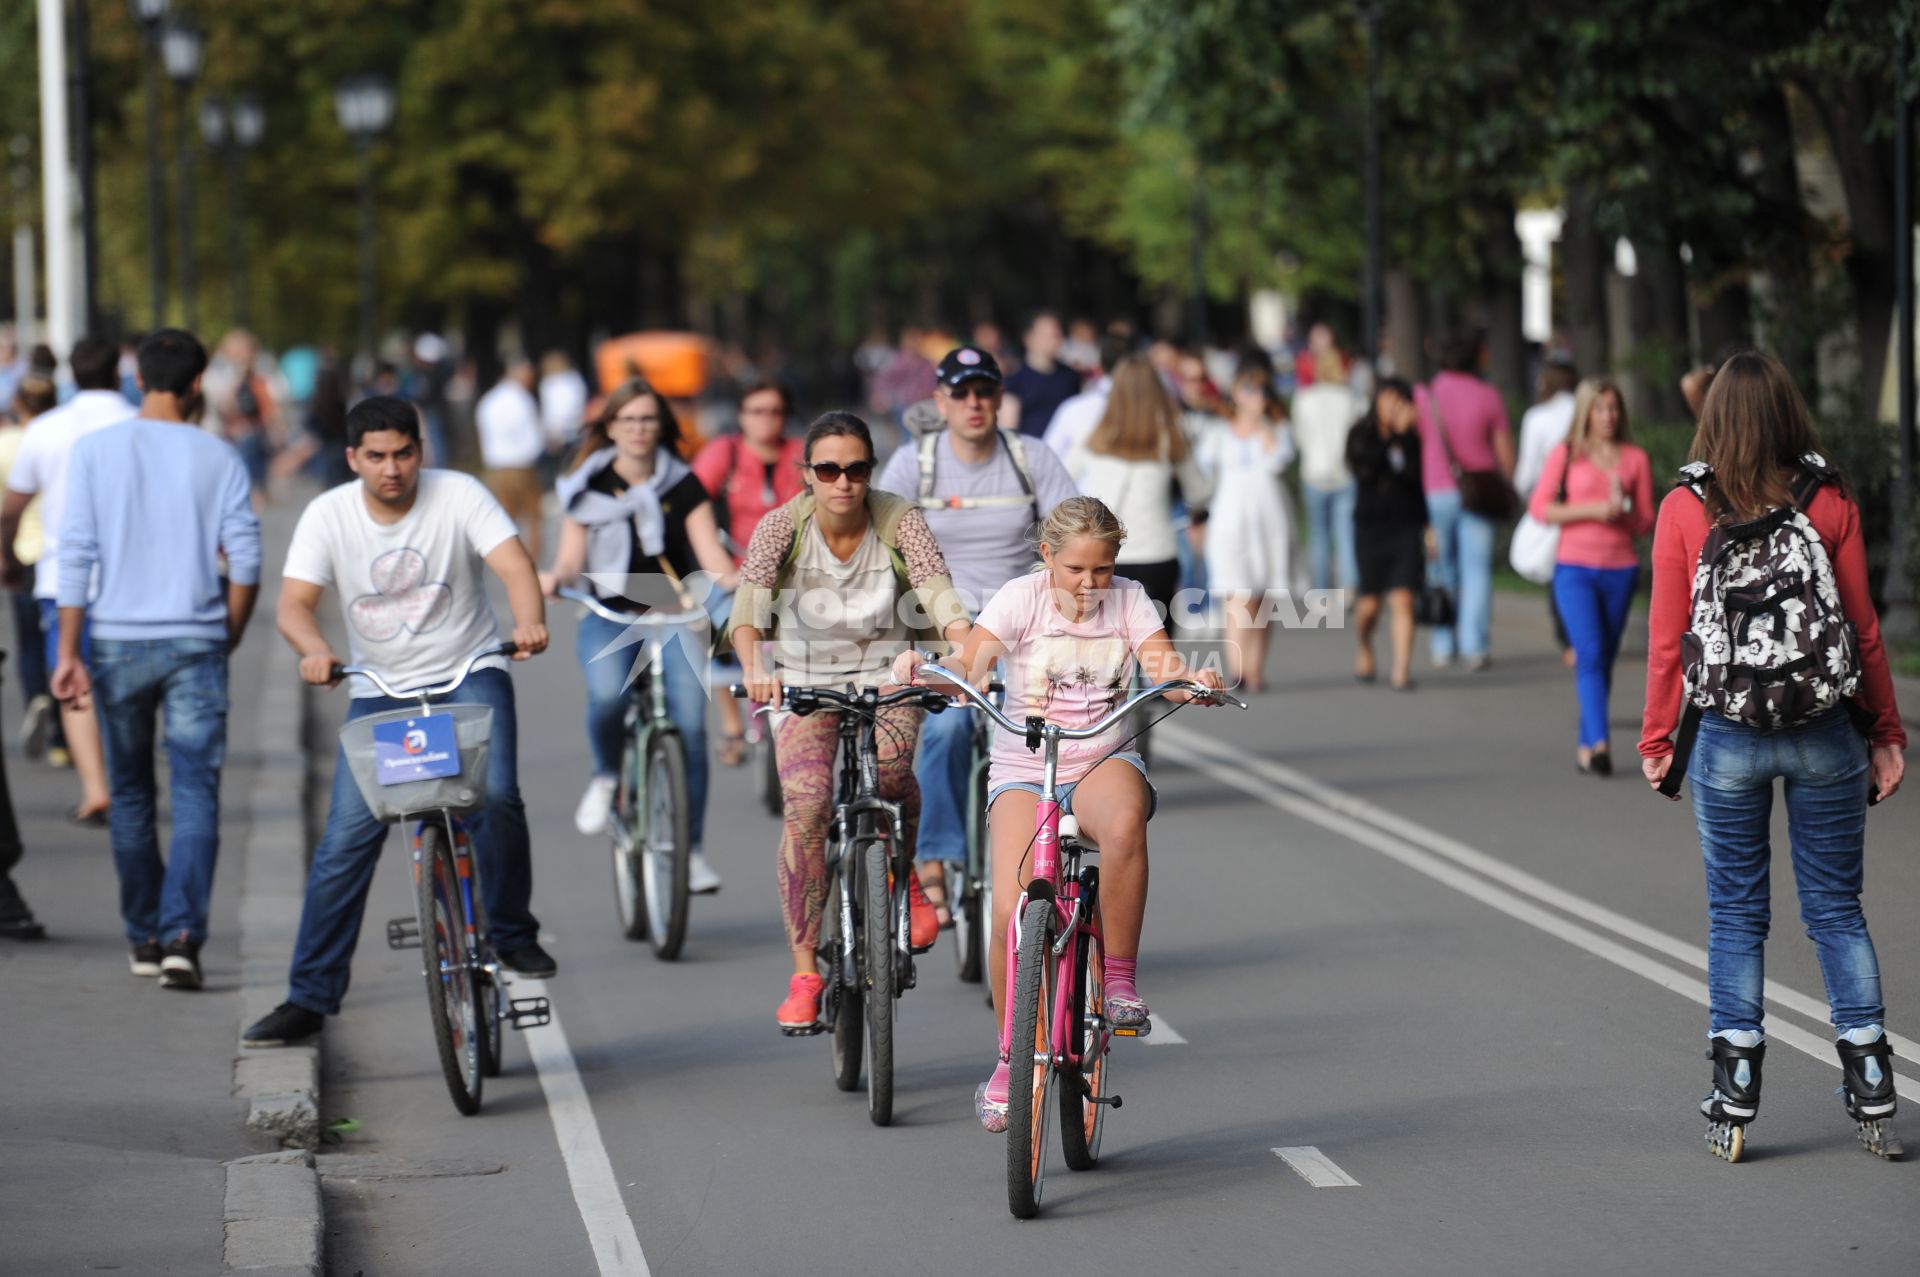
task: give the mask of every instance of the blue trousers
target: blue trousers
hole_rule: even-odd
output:
[[[1869,764],[1866,744],[1842,709],[1792,728],[1763,732],[1709,713],[1703,718],[1687,773],[1704,861],[1710,921],[1708,979],[1712,1030],[1763,1030],[1764,946],[1770,926],[1770,823],[1775,779],[1783,780],[1792,862],[1803,924],[1817,951],[1834,1028],[1841,1033],[1885,1022],[1879,968],[1861,907]]]
[[[219,840],[219,782],[225,754],[228,705],[228,644],[225,640],[181,638],[150,640],[94,640],[90,671],[101,723],[111,797],[109,824],[125,934],[130,943],[185,937],[196,944],[204,943]],[[160,857],[154,753],[157,721],[164,717],[172,833],[167,861]]]
[[[1453,628],[1434,627],[1431,637],[1431,652],[1436,661],[1451,659],[1456,654],[1469,659],[1489,653],[1495,532],[1493,522],[1462,509],[1458,491],[1427,492],[1429,522],[1435,534],[1438,553],[1431,569],[1436,582],[1452,591],[1456,600],[1457,622]]]
[[[1609,743],[1608,711],[1613,669],[1629,614],[1638,574],[1638,567],[1603,569],[1557,564],[1552,584],[1554,601],[1576,656],[1576,684],[1579,706],[1579,745],[1592,747]]]
[[[922,795],[916,860],[963,864],[966,860],[967,801],[971,754],[973,710],[956,706],[925,716],[914,771]]]
[[[1359,581],[1354,532],[1354,514],[1357,498],[1357,485],[1350,483],[1341,489],[1323,490],[1308,484],[1302,485],[1308,519],[1308,537],[1313,589],[1333,589],[1336,563],[1339,578],[1337,584],[1344,589],[1357,590]]]
[[[616,776],[624,743],[624,713],[635,688],[626,684],[636,660],[644,659],[645,647],[641,643],[607,650],[626,633],[626,627],[589,613],[581,617],[575,649],[585,676],[587,695],[587,728],[596,776]],[[695,848],[702,846],[709,785],[709,764],[707,734],[708,689],[702,672],[708,660],[692,639],[677,633],[666,638],[663,654],[664,670],[653,670],[652,677],[665,677],[668,715],[682,736],[685,747],[690,811],[689,835]]]
[[[389,828],[368,810],[342,753],[338,750],[327,825],[311,864],[291,968],[289,1001],[321,1015],[337,1014],[349,984],[351,960],[362,924],[370,883]],[[530,910],[532,882],[528,825],[517,781],[517,722],[512,681],[504,670],[475,669],[458,689],[435,702],[484,704],[493,708],[485,805],[463,816],[478,858],[491,938],[496,949],[509,950],[535,941],[539,925]],[[353,699],[348,719],[415,705],[415,701],[368,697]]]

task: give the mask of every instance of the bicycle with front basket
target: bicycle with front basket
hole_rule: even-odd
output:
[[[816,958],[824,981],[818,1022],[809,1028],[782,1030],[790,1036],[829,1033],[834,1084],[842,1091],[854,1091],[861,1077],[863,1020],[866,1031],[868,1110],[874,1125],[887,1126],[892,1116],[895,1001],[917,983],[909,925],[908,884],[914,868],[899,805],[879,796],[879,711],[905,703],[938,713],[951,703],[945,693],[909,686],[884,694],[872,687],[846,693],[824,688],[782,687],[782,707],[796,714],[839,709],[837,798],[826,841],[827,891]],[[746,688],[735,684],[732,694],[744,698]]]
[[[1121,1108],[1121,1097],[1112,1092],[1110,1038],[1141,1036],[1144,1030],[1113,1026],[1105,1020],[1103,934],[1099,909],[1098,848],[1060,808],[1057,786],[1058,748],[1062,741],[1095,739],[1128,719],[1135,709],[1170,692],[1196,693],[1202,702],[1247,706],[1227,693],[1190,681],[1167,682],[1145,689],[1092,725],[1071,730],[1037,717],[1015,722],[975,688],[939,665],[926,664],[917,673],[928,685],[956,689],[1003,729],[1023,737],[1030,750],[1043,751],[1043,792],[1036,809],[1032,875],[1023,889],[1007,925],[1001,1051],[1010,1066],[1007,1142],[1007,1188],[1010,1213],[1023,1220],[1037,1215],[1046,1173],[1046,1146],[1056,1081],[1063,1158],[1071,1170],[1090,1170],[1098,1163],[1106,1108]]]
[[[685,741],[669,716],[664,672],[665,630],[689,625],[688,614],[667,612],[636,614],[613,610],[585,591],[564,587],[555,591],[558,597],[574,601],[606,621],[645,632],[645,658],[627,700],[623,725],[623,746],[609,818],[616,903],[623,934],[628,940],[648,940],[657,959],[677,959],[686,938],[690,897],[691,814]]]
[[[391,700],[417,700],[417,707],[383,711],[348,721],[339,732],[348,766],[373,816],[391,825],[417,819],[411,844],[416,916],[391,919],[386,926],[390,949],[421,948],[430,1022],[446,1085],[458,1111],[469,1116],[480,1110],[483,1079],[500,1075],[503,1021],[521,1030],[550,1022],[550,1007],[545,996],[508,999],[505,976],[488,938],[479,862],[460,814],[483,805],[493,709],[483,704],[435,702],[458,689],[479,659],[517,652],[509,642],[475,654],[443,685],[400,690],[390,686],[376,669],[362,664],[333,666],[332,678],[360,675]]]

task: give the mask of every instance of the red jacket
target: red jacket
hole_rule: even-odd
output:
[[[1683,680],[1680,639],[1689,626],[1692,589],[1699,553],[1710,528],[1704,505],[1691,490],[1676,487],[1662,502],[1654,539],[1647,688],[1639,753],[1649,759],[1673,753],[1672,737],[1682,712]],[[1906,746],[1907,736],[1900,720],[1877,617],[1870,598],[1868,570],[1857,505],[1832,484],[1820,487],[1806,512],[1829,552],[1845,617],[1856,626],[1861,667],[1857,701],[1872,717],[1871,744]]]

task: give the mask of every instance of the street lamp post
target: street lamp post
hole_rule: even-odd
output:
[[[163,60],[168,77],[173,81],[180,106],[177,145],[179,177],[176,191],[180,294],[184,327],[191,332],[197,324],[193,211],[194,191],[193,186],[194,152],[188,115],[184,108],[187,95],[202,66],[205,39],[197,30],[181,20],[166,24],[161,40]]]
[[[376,74],[363,74],[344,81],[336,91],[336,111],[343,130],[353,139],[360,162],[360,277],[358,358],[364,374],[370,376],[373,367],[377,311],[375,294],[377,267],[374,224],[372,142],[390,126],[394,109],[394,91],[388,79]]]
[[[244,329],[251,325],[242,201],[242,155],[260,143],[264,130],[264,112],[257,98],[244,93],[227,102],[212,97],[203,101],[200,113],[201,135],[210,149],[224,156],[227,182],[230,287],[235,325]]]
[[[160,113],[159,90],[156,69],[160,25],[170,6],[170,0],[129,0],[134,19],[143,35],[142,84],[145,117],[147,229],[151,327],[162,327],[164,316],[165,268],[163,238],[164,194],[160,162],[159,117]]]
[[[1902,27],[1896,48],[1895,97],[1896,110],[1894,195],[1897,320],[1897,453],[1892,495],[1891,544],[1884,586],[1883,633],[1908,641],[1920,633],[1920,616],[1909,571],[1912,539],[1916,534],[1914,515],[1916,450],[1915,299],[1912,187],[1913,179],[1913,109],[1908,100],[1908,64],[1915,48],[1912,27]]]
[[[1383,256],[1378,109],[1378,28],[1382,6],[1376,2],[1361,5],[1360,15],[1365,25],[1366,103],[1365,126],[1365,223],[1366,245],[1364,292],[1362,310],[1364,352],[1369,368],[1374,367],[1379,356],[1382,315],[1382,260]]]

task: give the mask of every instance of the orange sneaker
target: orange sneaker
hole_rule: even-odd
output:
[[[795,974],[790,980],[787,999],[777,1008],[776,1018],[780,1027],[787,1031],[806,1031],[814,1029],[818,1023],[820,999],[824,989],[824,980],[818,974]]]
[[[908,885],[909,919],[909,946],[915,952],[925,952],[934,945],[941,927],[936,908],[927,896],[917,875],[910,875]]]

